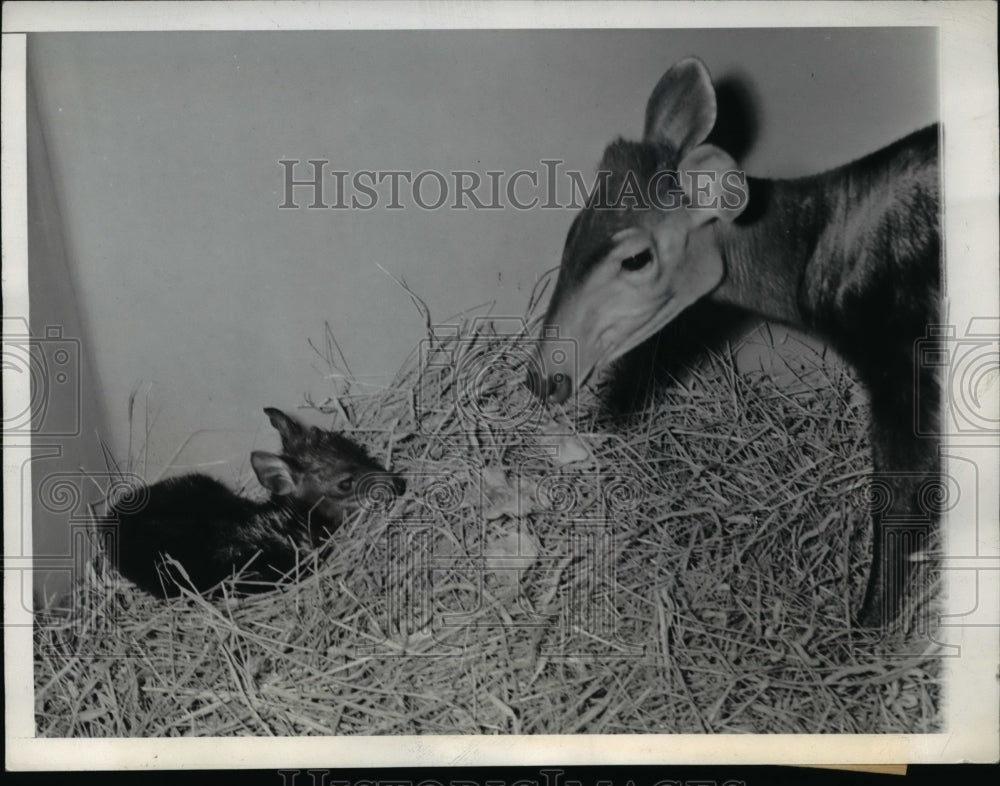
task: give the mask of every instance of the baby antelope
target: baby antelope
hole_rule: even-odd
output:
[[[343,518],[365,491],[377,488],[399,495],[405,492],[405,480],[381,467],[362,447],[341,434],[303,425],[275,408],[263,410],[281,437],[282,455],[259,451],[251,453],[251,464],[261,485],[269,492],[269,498],[260,502],[241,497],[218,481],[203,474],[191,474],[133,490],[113,504],[109,512],[118,523],[117,566],[120,573],[147,592],[164,598],[179,595],[177,579],[163,558],[166,554],[182,566],[191,584],[199,591],[210,590],[228,577],[239,574],[238,590],[248,592],[268,590],[295,567],[299,553],[315,548],[342,524]]]

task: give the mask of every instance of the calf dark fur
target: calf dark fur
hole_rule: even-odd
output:
[[[282,455],[258,451],[251,453],[251,464],[260,483],[269,493],[269,498],[260,502],[241,497],[218,481],[201,474],[183,476],[134,490],[111,506],[112,519],[117,521],[117,566],[120,573],[151,594],[163,597],[177,596],[183,578],[172,573],[164,559],[166,554],[181,565],[190,583],[199,591],[211,590],[227,578],[238,574],[237,591],[248,592],[266,590],[295,568],[300,555],[313,549],[341,525],[344,513],[351,508],[366,485],[378,482],[397,494],[405,492],[405,483],[399,476],[386,472],[363,448],[341,434],[305,425],[270,407],[264,411],[282,438]]]

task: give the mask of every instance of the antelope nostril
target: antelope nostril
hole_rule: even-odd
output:
[[[548,393],[547,386],[543,385],[543,377],[537,368],[529,367],[525,381],[526,385],[534,396],[544,399]]]
[[[568,375],[564,373],[554,373],[548,377],[548,397],[551,402],[559,404],[565,402],[570,396],[572,392],[572,381]]]

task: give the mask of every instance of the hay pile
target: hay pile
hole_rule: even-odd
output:
[[[372,448],[372,454],[407,477],[409,493],[394,502],[374,491],[320,553],[307,556],[313,571],[288,587],[252,598],[207,600],[190,593],[167,604],[144,596],[113,574],[98,571],[79,589],[73,617],[40,612],[36,633],[36,716],[39,736],[340,735],[347,734],[781,732],[929,732],[940,725],[939,660],[917,623],[930,616],[936,591],[925,568],[901,630],[883,640],[850,631],[850,611],[858,605],[868,568],[865,480],[870,464],[865,436],[866,410],[847,374],[818,360],[811,383],[791,393],[766,374],[739,375],[730,356],[712,356],[682,383],[662,392],[655,406],[611,428],[587,401],[554,412],[539,406],[522,386],[523,339],[479,321],[423,344],[388,390],[358,393],[345,381],[328,400],[308,403]]]

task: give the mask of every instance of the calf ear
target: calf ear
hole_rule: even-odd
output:
[[[281,438],[283,447],[287,452],[291,446],[303,437],[304,433],[304,427],[296,420],[288,416],[281,411],[275,408],[267,407],[264,410],[274,428],[278,431]]]
[[[715,218],[731,223],[747,207],[748,193],[745,174],[737,169],[735,161],[724,151],[712,145],[699,145],[684,156],[679,165],[681,184],[688,202],[688,211],[697,227]]]
[[[651,94],[646,109],[644,133],[644,140],[658,144],[667,144],[680,156],[705,139],[715,124],[717,109],[715,92],[708,70],[702,61],[695,57],[687,57],[677,62],[663,75]]]
[[[279,496],[284,496],[290,494],[296,490],[297,484],[295,473],[282,457],[274,454],[262,451],[254,451],[251,455],[251,463],[258,479],[262,486],[273,494]]]

